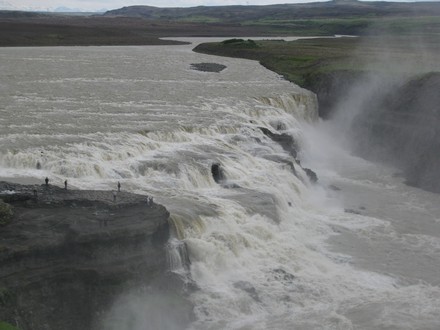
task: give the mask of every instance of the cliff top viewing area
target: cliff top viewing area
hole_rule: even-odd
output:
[[[27,329],[40,329],[49,323],[51,328],[68,329],[88,328],[96,315],[107,308],[113,297],[123,289],[137,283],[147,283],[154,278],[163,277],[167,269],[165,245],[169,237],[168,211],[162,206],[154,203],[145,196],[125,192],[107,191],[74,190],[61,188],[51,185],[22,185],[0,182],[0,276],[0,319]]]

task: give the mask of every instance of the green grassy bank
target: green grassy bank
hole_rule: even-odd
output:
[[[303,39],[294,41],[274,40],[264,40],[260,41],[237,39],[232,39],[217,43],[207,43],[197,46],[194,51],[208,54],[257,60],[264,66],[278,73],[290,81],[304,87],[311,83],[313,76],[331,73],[337,71],[347,71],[360,72],[374,70],[398,70],[397,66],[389,66],[389,62],[400,63],[405,60],[412,63],[407,70],[422,70],[421,65],[433,66],[431,62],[435,62],[436,55],[440,50],[440,41],[432,38],[414,39],[405,35],[405,37],[351,37]],[[420,44],[423,44],[423,51],[427,59],[424,63],[420,63]]]
[[[19,330],[19,329],[13,326],[8,323],[0,321],[0,330]]]

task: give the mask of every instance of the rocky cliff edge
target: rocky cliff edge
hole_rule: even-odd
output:
[[[58,329],[91,329],[101,313],[108,309],[114,297],[128,288],[146,284],[166,274],[167,266],[165,245],[169,237],[168,211],[161,205],[147,202],[147,197],[124,192],[71,190],[48,185],[27,186],[0,182],[0,199],[4,201],[3,205],[12,212],[0,228],[0,319],[18,326],[21,330]]]

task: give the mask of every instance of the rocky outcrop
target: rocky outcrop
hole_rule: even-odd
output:
[[[13,214],[12,209],[10,205],[4,202],[0,198],[0,226],[4,226],[8,224],[12,219]]]
[[[290,154],[293,158],[297,159],[297,146],[295,141],[291,135],[284,133],[279,134],[277,133],[273,133],[272,131],[265,127],[259,127],[260,130],[268,137],[274,141],[280,144],[283,149]]]
[[[390,162],[401,170],[408,184],[435,192],[440,192],[440,77],[440,73],[430,73],[402,82],[386,92],[383,96],[369,102],[355,120],[353,130],[356,134],[357,149],[359,154],[367,158],[383,160]]]
[[[306,79],[304,87],[311,90],[317,94],[319,105],[319,115],[323,118],[330,119],[337,110],[338,105],[353,97],[353,88],[360,87],[367,89],[377,82],[388,80],[381,89],[365,102],[359,102],[358,114],[352,123],[351,136],[356,153],[365,158],[375,161],[388,162],[400,169],[408,184],[427,190],[440,193],[440,177],[439,173],[440,163],[440,73],[431,73],[418,76],[402,81],[397,81],[388,76],[380,79],[370,79],[376,75],[372,72],[352,71],[345,70],[311,74]]]
[[[317,96],[319,107],[318,111],[321,118],[326,119],[330,118],[336,109],[336,106],[345,98],[349,97],[348,93],[354,84],[358,82],[367,74],[361,71],[347,70],[334,70],[336,71],[313,73],[306,76],[305,75],[303,87],[314,92]]]
[[[294,139],[291,135],[284,133],[280,134],[278,133],[274,133],[267,128],[263,127],[258,128],[268,137],[279,144],[286,151],[295,159],[295,163],[289,161],[279,159],[275,160],[286,164],[297,177],[302,178],[298,174],[295,167],[295,164],[303,170],[311,183],[315,183],[318,181],[318,177],[316,173],[311,169],[302,167],[300,161],[297,157],[298,155],[297,151],[298,147]]]
[[[10,223],[0,228],[0,319],[16,325],[22,330],[38,330],[61,329],[65,330],[92,329],[99,319],[100,314],[107,310],[116,296],[127,289],[143,285],[166,277],[167,269],[165,245],[169,237],[168,212],[163,206],[148,202],[146,197],[125,192],[68,190],[49,185],[33,186],[24,186],[0,182],[0,198],[12,208],[13,214]]]
[[[222,183],[225,179],[224,171],[223,170],[220,163],[215,163],[211,165],[211,173],[213,178],[216,183]]]
[[[308,168],[303,168],[303,169],[308,177],[310,181],[310,182],[315,183],[317,183],[318,179],[316,172],[315,172],[312,170]]]
[[[226,67],[225,65],[214,63],[192,63],[191,65],[191,69],[206,72],[213,72],[218,73],[224,70]]]

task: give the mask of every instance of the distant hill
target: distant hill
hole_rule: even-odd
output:
[[[11,18],[9,19],[18,18],[36,18],[47,17],[47,15],[43,13],[35,12],[20,11],[14,10],[0,10],[0,18]]]
[[[352,17],[354,18],[367,16],[372,17],[402,17],[425,16],[436,16],[440,15],[440,2],[365,2],[353,0],[337,0],[336,1],[294,4],[288,4],[257,6],[202,6],[186,8],[163,8],[148,6],[130,6],[115,10],[108,11],[103,15],[108,16],[139,17],[157,20],[173,20],[236,23],[247,21],[280,20],[327,18]]]
[[[85,45],[136,45],[177,43],[159,38],[168,37],[241,37],[306,36],[361,35],[408,35],[440,37],[440,2],[415,2],[411,3],[381,2],[364,2],[352,0],[335,0],[337,1],[297,4],[287,4],[260,6],[203,6],[188,8],[162,8],[147,6],[132,6],[106,12],[102,14],[94,13],[41,13],[17,11],[0,11],[0,46],[54,46]]]

